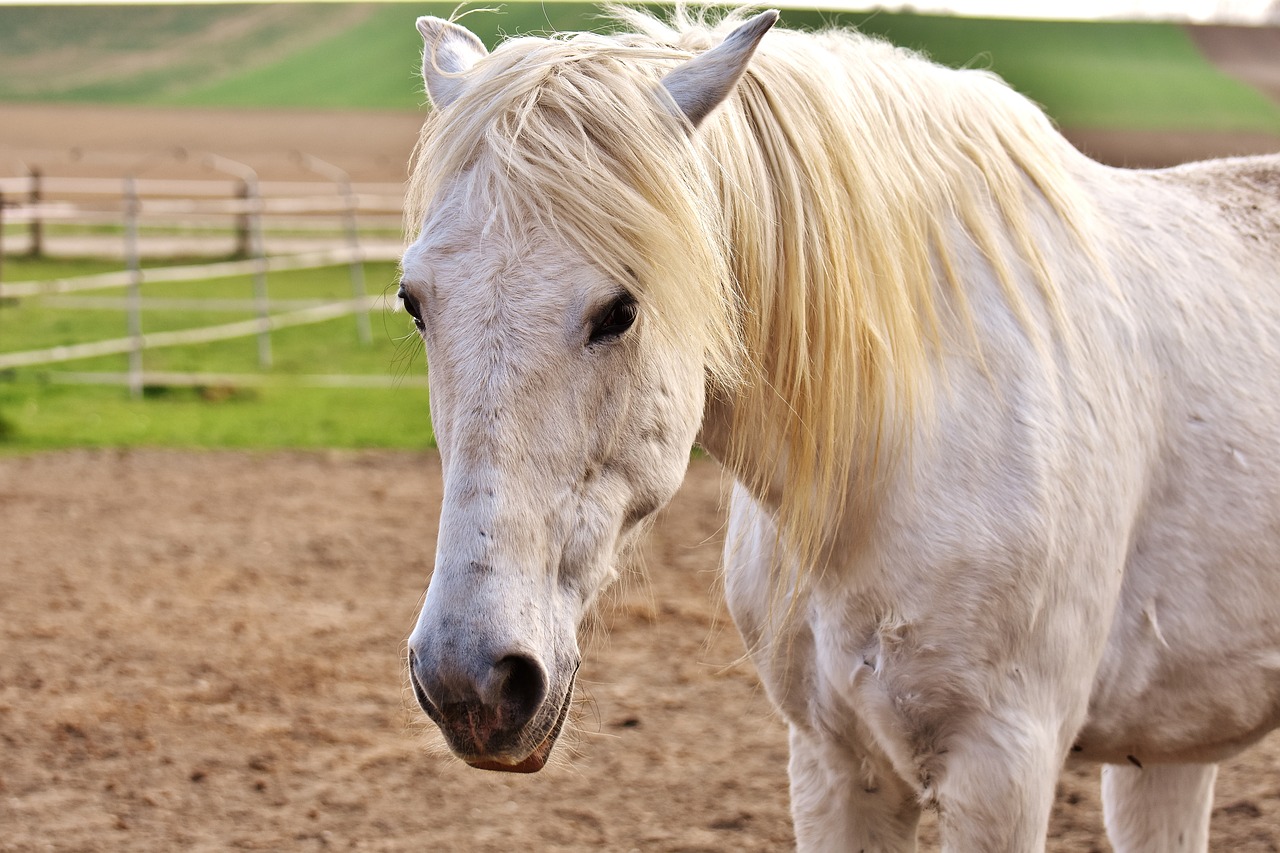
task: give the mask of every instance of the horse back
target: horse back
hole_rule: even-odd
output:
[[[1263,156],[1223,159],[1190,164],[1165,170],[1161,173],[1169,180],[1183,185],[1216,209],[1224,221],[1233,227],[1246,242],[1253,245],[1260,254],[1275,256],[1280,250],[1280,154]]]

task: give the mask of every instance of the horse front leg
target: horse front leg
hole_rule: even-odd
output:
[[[790,764],[791,804],[798,851],[884,851],[891,853],[915,851],[917,827],[921,810],[914,792],[884,763],[859,755],[840,743],[792,725],[790,729]]]
[[[1059,739],[1053,729],[1028,717],[1019,724],[1000,714],[964,737],[952,740],[940,761],[940,772],[931,786],[938,808],[942,849],[948,853],[1037,853],[1044,850],[1050,814],[1063,759]]]

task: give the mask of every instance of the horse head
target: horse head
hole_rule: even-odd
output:
[[[574,235],[599,223],[576,223],[574,205],[557,201],[559,188],[534,184],[514,191],[507,181],[522,168],[499,162],[479,144],[459,155],[459,143],[443,147],[459,168],[441,170],[416,223],[422,233],[404,254],[401,299],[426,344],[432,418],[442,462],[444,494],[434,569],[420,617],[408,643],[411,680],[418,702],[443,733],[452,751],[474,767],[528,773],[543,767],[566,719],[579,660],[577,629],[647,520],[671,498],[681,482],[702,420],[708,367],[707,346],[660,319],[650,294],[656,248],[619,258],[594,257]],[[508,92],[518,83],[467,29],[442,20],[424,17],[417,22],[426,42],[423,77],[441,124],[477,122],[476,112],[491,99],[483,87]],[[680,112],[663,126],[687,135],[732,91],[757,43],[778,16],[770,11],[744,24],[720,46],[673,67],[647,95],[654,109]],[[490,125],[473,137],[533,132],[531,120],[511,125]],[[570,136],[576,116],[558,116]],[[533,69],[547,79],[557,69]]]

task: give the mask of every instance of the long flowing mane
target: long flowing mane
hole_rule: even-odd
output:
[[[636,294],[652,339],[704,350],[712,393],[734,402],[736,436],[766,436],[778,445],[786,473],[780,513],[781,534],[803,557],[818,557],[844,506],[872,488],[877,471],[898,453],[920,408],[928,405],[930,365],[946,310],[965,311],[965,291],[956,268],[957,239],[968,241],[987,258],[1016,312],[1024,312],[1028,277],[1051,310],[1058,304],[1054,282],[1034,238],[1031,209],[1045,204],[1080,234],[1089,214],[1069,169],[1075,153],[1037,108],[986,72],[948,70],[886,43],[851,32],[770,32],[731,98],[694,132],[658,83],[678,63],[718,42],[740,16],[709,26],[679,9],[671,25],[632,9],[618,12],[637,34],[509,40],[476,67],[459,99],[430,117],[423,128],[411,181],[409,222],[431,229],[432,201],[468,170],[494,228],[514,240],[534,221],[555,229]],[[728,461],[766,492],[780,471],[740,458]]]

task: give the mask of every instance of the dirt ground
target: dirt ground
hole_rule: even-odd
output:
[[[1280,63],[1276,60],[1280,52],[1280,26],[1262,26],[1196,25],[1185,29],[1203,55],[1225,72],[1257,88],[1273,100],[1280,103]]]
[[[445,754],[406,687],[403,654],[433,555],[440,471],[434,453],[218,453],[70,451],[0,461],[0,851],[167,851],[359,849],[395,851],[766,851],[789,846],[785,730],[771,712],[722,607],[717,576],[722,483],[716,465],[700,460],[648,541],[645,576],[633,572],[613,594],[587,644],[575,721],[555,765],[534,776],[514,777],[471,770]],[[1272,738],[1223,767],[1218,787],[1213,850],[1280,850],[1280,740]],[[1053,819],[1051,851],[1104,850],[1095,767],[1065,773]],[[931,820],[925,827],[926,849],[936,838]]]
[[[41,168],[47,176],[112,176],[214,178],[221,177],[202,163],[201,152],[212,152],[252,166],[264,180],[325,180],[299,167],[294,152],[307,153],[340,166],[357,182],[402,182],[424,116],[409,112],[387,111],[228,110],[0,103],[0,174],[24,175],[26,166]]]
[[[129,173],[142,177],[218,178],[202,161],[200,152],[212,152],[248,164],[266,180],[322,180],[298,166],[294,152],[305,152],[342,167],[358,182],[404,182],[422,116],[404,112],[242,111],[0,104],[0,176],[26,174],[26,167],[37,167],[50,176],[119,177]],[[1164,167],[1196,159],[1280,152],[1280,135],[1248,132],[1160,131],[1126,131],[1066,128],[1063,133],[1082,151],[1111,166]]]

